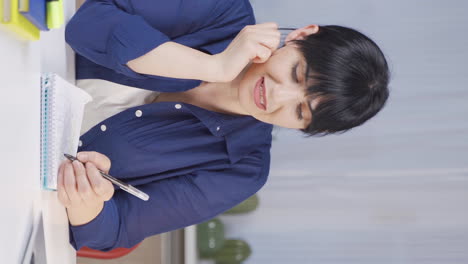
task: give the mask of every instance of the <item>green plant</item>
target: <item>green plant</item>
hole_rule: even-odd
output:
[[[224,235],[224,226],[222,222],[217,217],[197,225],[197,245],[200,258],[209,258],[216,252],[221,249],[224,244],[225,240]]]
[[[249,245],[243,240],[226,239],[224,243],[223,247],[211,257],[218,263],[228,264],[235,263],[239,263],[246,260],[251,254],[251,249]]]
[[[259,199],[256,193],[254,195],[250,197],[236,206],[225,212],[223,213],[226,214],[238,214],[247,213],[253,211],[258,207],[259,203]]]

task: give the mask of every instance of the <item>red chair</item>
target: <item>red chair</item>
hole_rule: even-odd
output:
[[[116,248],[110,251],[106,252],[104,252],[86,247],[82,247],[81,249],[77,251],[77,256],[82,257],[88,258],[105,259],[112,259],[119,258],[128,254],[140,245],[140,243],[130,248]]]

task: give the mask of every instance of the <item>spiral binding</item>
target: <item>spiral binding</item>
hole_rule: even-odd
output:
[[[51,118],[55,111],[55,106],[54,104],[56,95],[54,90],[55,82],[54,74],[46,73],[41,76],[41,146],[41,179],[43,188],[48,189],[51,173],[55,172],[59,168],[55,168],[54,162],[50,162],[51,158],[55,156],[55,150],[54,141],[52,137],[56,131],[55,121]]]

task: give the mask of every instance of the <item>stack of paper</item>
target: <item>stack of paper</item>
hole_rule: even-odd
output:
[[[51,73],[41,75],[41,174],[42,184],[44,189],[55,190],[57,186],[57,180],[58,170],[61,163],[65,158],[63,154],[65,153],[76,156],[80,134],[80,129],[84,111],[84,107],[86,103],[92,100],[91,96],[81,89],[69,83],[56,74]]]

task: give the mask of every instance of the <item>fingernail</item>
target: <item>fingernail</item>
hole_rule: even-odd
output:
[[[81,152],[77,154],[77,158],[81,160],[86,160],[87,159],[87,155],[88,154],[84,153]]]

